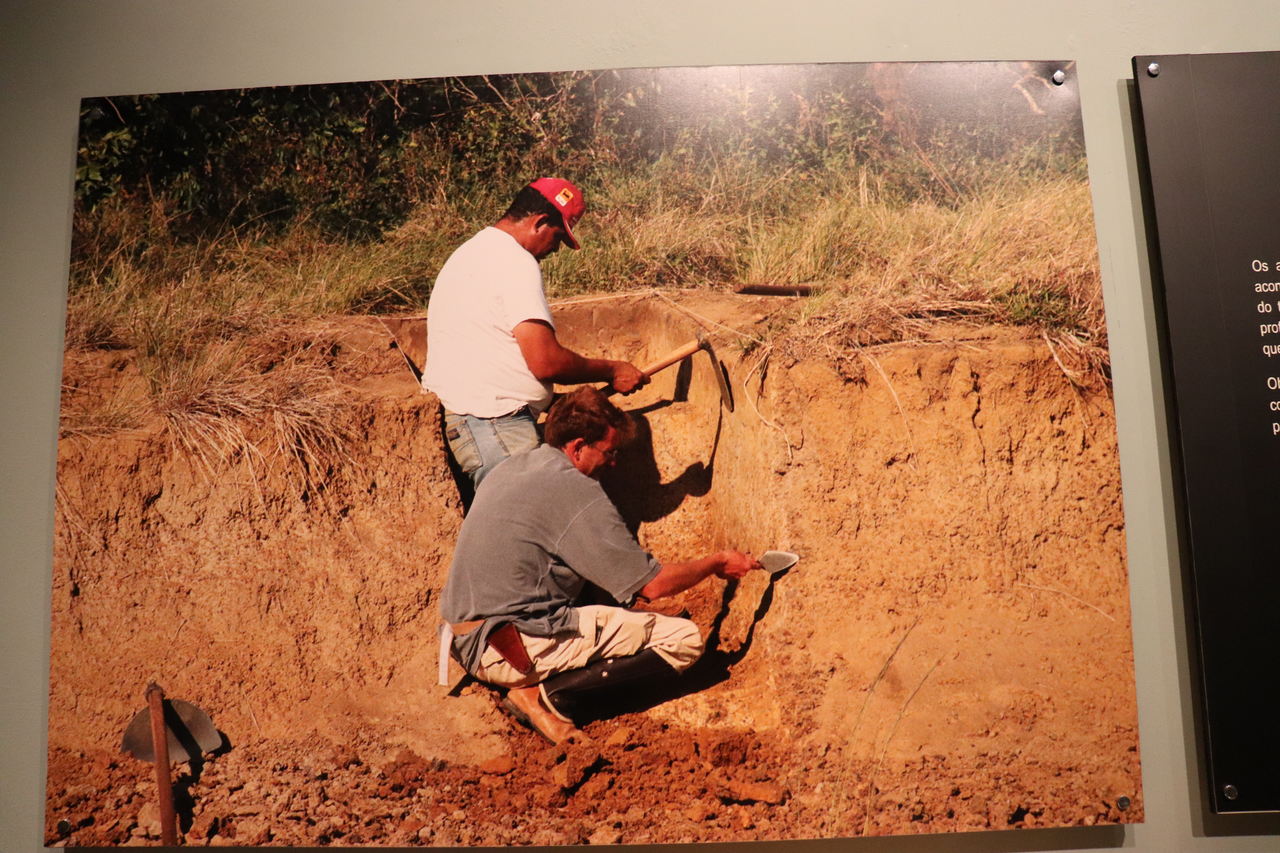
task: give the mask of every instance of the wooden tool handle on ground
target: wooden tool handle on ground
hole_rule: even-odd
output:
[[[156,684],[151,682],[146,691],[146,696],[148,703],[154,754],[162,844],[167,847],[177,846],[177,838],[173,795],[170,778],[170,766],[168,744],[168,735],[163,707],[164,691]]]

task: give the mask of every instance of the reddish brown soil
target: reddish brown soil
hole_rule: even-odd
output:
[[[721,410],[707,357],[694,356],[688,399],[674,403],[675,367],[624,404],[642,417],[641,435],[608,485],[644,545],[660,558],[689,558],[721,546],[797,551],[803,560],[785,575],[707,584],[682,599],[709,637],[708,653],[667,698],[587,725],[592,743],[554,749],[501,715],[488,688],[436,686],[437,600],[461,514],[439,445],[434,398],[418,393],[377,321],[347,318],[309,327],[305,333],[328,343],[332,371],[350,386],[354,462],[307,489],[272,466],[234,458],[207,471],[171,449],[160,427],[60,442],[49,730],[47,843],[91,846],[154,842],[158,837],[153,768],[119,752],[120,737],[150,680],[207,711],[228,742],[220,753],[174,767],[185,844],[481,845],[686,842],[826,837],[1128,822],[1142,819],[1123,521],[1111,399],[1106,387],[1074,387],[1041,339],[1008,330],[950,328],[925,341],[788,361],[737,345],[787,299],[688,296],[590,301],[558,309],[562,335],[571,346],[646,362],[708,326],[734,380],[735,412]],[[124,353],[68,358],[68,396],[129,381],[130,357]]]

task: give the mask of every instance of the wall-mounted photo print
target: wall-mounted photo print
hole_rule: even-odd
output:
[[[1107,338],[1074,64],[1045,61],[660,68],[501,75],[93,98],[82,103],[58,455],[45,843],[52,845],[489,846],[724,842],[1116,824],[1143,820],[1125,538]]]

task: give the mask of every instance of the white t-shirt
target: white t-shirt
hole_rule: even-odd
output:
[[[512,331],[525,320],[541,320],[554,326],[543,288],[539,262],[510,235],[494,227],[487,227],[454,251],[438,274],[428,305],[428,351],[422,382],[452,412],[489,418],[509,414],[527,404],[537,410],[545,409],[551,400],[551,385],[540,382],[530,371]]]

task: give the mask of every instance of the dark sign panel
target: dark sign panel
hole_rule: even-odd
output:
[[[1280,53],[1138,57],[1134,59],[1159,260],[1156,282],[1163,287],[1166,371],[1172,382],[1170,399],[1181,458],[1186,562],[1198,640],[1204,745],[1212,807],[1218,813],[1280,811],[1280,395],[1280,92]]]

